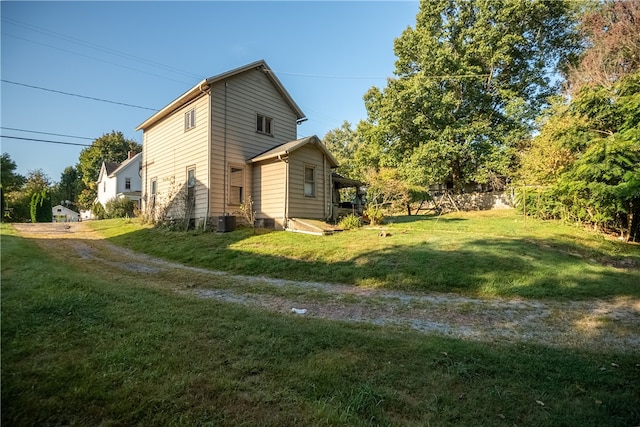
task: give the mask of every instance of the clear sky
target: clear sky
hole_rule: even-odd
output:
[[[65,167],[76,165],[82,146],[67,145],[6,138],[10,136],[89,145],[91,140],[114,130],[123,132],[126,137],[141,142],[143,133],[134,131],[136,126],[203,79],[264,58],[309,119],[298,127],[299,136],[317,135],[322,138],[329,130],[340,127],[345,120],[354,124],[367,117],[362,97],[371,86],[384,87],[394,68],[393,42],[407,26],[414,26],[419,6],[417,1],[380,2],[376,1],[274,2],[21,2],[1,1],[1,135],[1,151],[8,153],[17,166],[17,172],[24,175],[30,170],[43,169],[52,181],[58,181]],[[125,104],[121,105],[57,93],[63,92]]]

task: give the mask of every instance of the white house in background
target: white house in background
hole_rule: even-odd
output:
[[[128,159],[121,163],[107,162],[102,163],[97,183],[97,193],[96,202],[100,202],[104,208],[108,201],[115,198],[127,197],[135,203],[138,208],[140,207],[140,200],[141,196],[142,182],[140,173],[142,154],[130,151],[128,155]]]
[[[52,208],[52,222],[79,222],[80,214],[68,208],[61,205],[57,205]]]

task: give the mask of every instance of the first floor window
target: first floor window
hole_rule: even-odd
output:
[[[241,205],[244,201],[244,170],[243,168],[231,166],[230,169],[230,183],[229,204],[236,205]]]
[[[305,166],[304,175],[304,195],[308,197],[315,197],[315,169],[310,166]]]
[[[196,183],[195,172],[195,168],[189,168],[187,171],[187,195],[190,202],[193,202],[195,197],[195,189]]]
[[[154,208],[156,199],[157,191],[157,181],[156,179],[152,179],[151,182],[151,191],[150,204],[152,208],[153,206]]]

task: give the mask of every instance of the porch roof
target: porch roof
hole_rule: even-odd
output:
[[[324,154],[329,161],[331,167],[335,167],[339,166],[337,161],[318,137],[314,135],[313,136],[307,137],[282,144],[260,154],[248,160],[247,163],[254,163],[275,158],[288,156],[289,154],[307,144],[313,144]]]

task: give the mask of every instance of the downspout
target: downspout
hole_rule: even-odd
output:
[[[206,93],[209,97],[208,119],[207,130],[207,180],[206,189],[207,187],[206,209],[204,219],[204,223],[203,227],[206,231],[208,219],[210,214],[211,180],[211,160],[212,138],[212,114],[213,108],[212,95],[211,91],[209,87],[205,90],[202,89],[202,83],[199,87],[199,89],[202,93]]]
[[[282,158],[282,155],[278,155],[278,159],[285,164],[284,198],[283,213],[283,229],[287,229],[288,215],[288,190],[289,172],[289,168],[288,157],[285,159]]]
[[[326,221],[329,217],[327,214],[328,210],[329,212],[327,201],[327,195],[328,191],[327,190],[331,191],[330,186],[330,181],[327,180],[326,165],[326,156],[323,155],[323,185],[324,187],[323,196],[325,219]]]
[[[227,150],[227,92],[228,84],[229,83],[225,82],[224,89],[224,127],[223,150],[223,215],[226,216],[227,214]]]

